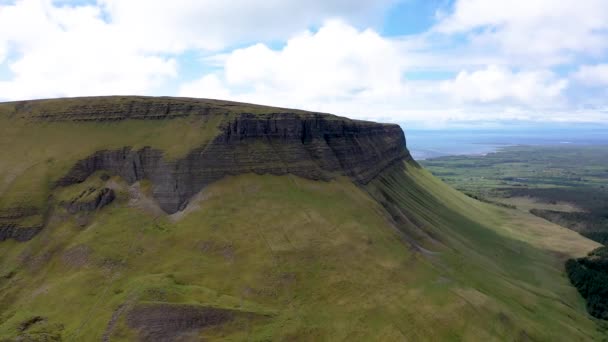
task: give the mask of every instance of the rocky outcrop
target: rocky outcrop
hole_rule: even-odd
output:
[[[99,189],[99,190],[92,188],[79,197],[69,202],[62,203],[62,205],[69,213],[74,214],[80,212],[87,212],[94,211],[100,209],[109,204],[115,199],[115,194],[113,190],[108,188]]]
[[[194,337],[198,335],[198,331],[206,328],[217,327],[230,322],[237,318],[244,320],[262,319],[268,316],[255,313],[235,310],[197,305],[153,303],[148,303],[137,305],[127,313],[126,321],[129,327],[137,330],[141,341],[178,341],[187,336]]]
[[[43,227],[42,223],[35,219],[34,220],[30,219],[39,215],[39,209],[32,207],[15,207],[9,209],[0,211],[0,241],[11,239],[22,242],[27,241],[34,237]]]
[[[17,224],[13,223],[8,223],[4,224],[0,223],[0,241],[11,239],[22,242],[27,241],[31,239],[42,229],[42,225],[37,226],[33,226],[23,227]]]
[[[288,173],[315,180],[327,180],[338,175],[345,175],[360,183],[367,183],[392,163],[411,158],[405,147],[404,133],[398,125],[380,124],[371,122],[350,120],[329,115],[310,113],[304,115],[296,113],[250,114],[244,113],[226,122],[221,128],[222,133],[205,145],[195,149],[182,159],[171,161],[164,160],[162,151],[150,148],[134,150],[129,147],[116,150],[99,151],[80,161],[66,175],[57,182],[57,186],[65,186],[83,181],[97,170],[104,170],[120,176],[130,183],[149,178],[153,185],[152,193],[164,211],[174,213],[184,208],[190,198],[208,184],[225,176],[250,173],[282,175]]]

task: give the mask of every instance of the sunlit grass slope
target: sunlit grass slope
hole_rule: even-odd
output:
[[[33,208],[41,217],[46,210],[46,200],[55,182],[61,177],[79,160],[101,150],[129,147],[135,150],[145,147],[161,150],[166,160],[175,160],[183,157],[195,148],[204,146],[219,134],[222,126],[242,113],[250,113],[260,117],[285,112],[306,116],[314,113],[296,110],[225,101],[203,99],[126,96],[109,96],[54,99],[18,102],[0,103],[0,144],[2,151],[0,158],[0,215],[15,208]],[[170,107],[178,108],[164,116],[158,116]],[[326,114],[325,119],[349,120]],[[139,108],[139,112],[131,113],[131,108]]]
[[[218,125],[225,119],[221,115],[202,118],[195,116],[161,121],[133,120],[117,122],[39,122],[23,119],[16,119],[0,115],[0,146],[3,146],[0,165],[0,212],[16,207],[33,207],[44,213],[47,198],[55,182],[61,177],[78,161],[97,151],[107,149],[118,149],[129,146],[136,150],[147,146],[163,150],[167,159],[173,159],[181,157],[194,148],[205,144],[219,133]],[[176,142],[176,132],[179,132],[179,142]]]
[[[585,311],[584,303],[563,273],[563,258],[583,255],[597,245],[570,231],[516,211],[480,203],[453,190],[413,163],[394,166],[362,189],[344,177],[325,183],[290,176],[246,175],[225,178],[205,189],[182,215],[167,217],[140,203],[146,186],[128,186],[119,179],[110,179],[119,197],[112,204],[93,214],[86,228],[61,209],[52,212],[50,225],[28,243],[5,241],[0,244],[0,339],[27,336],[38,340],[99,341],[104,336],[116,341],[136,339],[138,332],[128,322],[128,311],[136,305],[165,303],[229,309],[248,314],[228,323],[190,332],[189,338],[237,340],[416,340],[523,340],[569,341],[600,340],[603,333]],[[98,183],[97,174],[86,182]]]

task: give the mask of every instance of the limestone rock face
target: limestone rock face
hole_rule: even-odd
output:
[[[100,126],[118,124],[122,121],[147,120],[182,120],[212,125],[199,146],[195,146],[180,159],[169,159],[163,150],[151,147],[136,149],[131,146],[139,141],[105,150],[90,149],[89,155],[79,160],[62,176],[51,180],[49,201],[52,200],[53,187],[63,187],[82,182],[99,170],[107,174],[119,176],[131,184],[141,180],[149,180],[152,194],[166,213],[172,214],[183,209],[191,198],[206,186],[226,176],[248,173],[282,175],[291,174],[309,179],[326,181],[338,176],[346,176],[359,184],[366,184],[389,166],[412,158],[405,146],[405,137],[399,125],[353,120],[328,114],[209,99],[127,96],[54,99],[0,103],[0,116],[34,125],[51,123],[60,125],[66,122]],[[13,239],[21,241],[29,240],[43,228],[48,215],[53,215],[52,202],[45,206],[25,208],[29,204],[7,203],[0,214],[0,240]],[[98,192],[88,193],[85,197],[59,203],[72,214],[97,210],[114,200],[115,194],[109,188]],[[175,130],[173,143],[180,144],[180,132]],[[164,139],[172,138],[172,131]]]
[[[0,241],[11,239],[18,241],[23,242],[27,241],[33,238],[36,234],[42,230],[42,226],[23,227],[16,224],[0,224]]]
[[[132,328],[136,329],[140,340],[145,342],[152,341],[181,341],[186,340],[182,337],[190,333],[196,333],[203,329],[221,325],[234,320],[238,319],[246,321],[251,320],[262,320],[269,317],[258,313],[197,305],[177,304],[148,303],[136,305],[127,312],[126,322]]]
[[[100,209],[109,204],[115,199],[115,194],[113,190],[108,188],[104,188],[102,189],[90,189],[90,193],[93,194],[92,198],[83,201],[78,199],[68,202],[62,204],[66,209],[69,213],[73,214],[81,212],[89,212],[94,211]]]
[[[288,173],[315,180],[328,180],[338,175],[345,175],[359,183],[367,183],[388,166],[402,160],[411,158],[405,146],[404,133],[398,125],[351,120],[323,114],[309,113],[305,115],[295,113],[276,113],[261,115],[244,113],[235,116],[222,125],[220,134],[208,143],[193,150],[182,159],[170,161],[164,159],[162,151],[150,148],[135,150],[129,147],[116,150],[99,151],[80,161],[62,178],[57,182],[57,186],[65,186],[83,181],[95,171],[104,170],[122,177],[129,183],[148,178],[153,184],[153,194],[165,212],[174,213],[184,208],[190,198],[208,184],[225,176],[250,173],[282,175]]]
[[[22,224],[23,220],[31,216],[39,214],[37,209],[32,207],[16,207],[5,211],[0,211],[0,241],[11,239],[19,241],[28,241],[38,233],[42,228],[42,223],[36,223],[34,222]]]

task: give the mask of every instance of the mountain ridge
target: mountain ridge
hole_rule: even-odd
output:
[[[604,332],[586,312],[583,300],[564,275],[564,259],[585,255],[598,245],[569,230],[524,213],[477,201],[447,186],[418,165],[409,155],[402,130],[396,125],[378,124],[300,111],[288,112],[256,107],[257,112],[234,106],[183,115],[161,120],[154,112],[138,111],[140,119],[124,119],[114,111],[110,120],[92,120],[105,114],[94,108],[89,120],[67,120],[64,100],[51,101],[15,112],[15,103],[0,105],[0,224],[14,224],[10,234],[38,229],[36,236],[0,240],[0,340],[60,341],[65,340],[143,341],[150,340],[515,340],[601,340]],[[159,184],[173,194],[163,212],[160,207],[163,197]],[[187,208],[169,216],[170,210]]]
[[[145,146],[139,149],[127,145],[114,149],[89,150],[89,155],[75,161],[68,171],[58,179],[52,179],[53,187],[64,187],[84,181],[95,172],[102,171],[122,177],[130,184],[145,179],[151,180],[153,196],[166,213],[173,214],[185,208],[189,199],[207,185],[228,175],[248,173],[283,175],[288,173],[315,180],[328,180],[341,173],[362,184],[366,184],[387,167],[401,160],[410,160],[403,132],[399,126],[344,118],[326,114],[268,107],[215,100],[202,100],[174,98],[116,97],[93,97],[50,100],[25,101],[0,104],[0,116],[26,120],[30,126],[41,122],[59,125],[63,122],[95,122],[108,125],[120,125],[125,120],[176,120],[193,119],[211,123],[216,131],[205,142],[191,147],[184,157],[169,161],[162,149]],[[0,222],[0,241],[12,237],[18,240],[27,240],[45,224],[27,227],[18,223],[33,214],[40,215],[43,211],[30,208],[13,220],[6,218]],[[24,207],[5,205],[5,211],[14,212]],[[16,228],[23,228],[21,235]],[[46,158],[61,158],[51,155]]]

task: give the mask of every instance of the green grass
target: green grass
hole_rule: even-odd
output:
[[[115,122],[86,122],[82,123],[66,122],[33,122],[29,120],[9,118],[0,114],[0,146],[5,146],[0,165],[0,211],[9,211],[17,207],[34,207],[39,212],[46,212],[48,199],[55,182],[67,173],[76,162],[100,150],[128,147],[135,149],[150,147],[162,150],[166,159],[176,159],[184,156],[195,147],[203,146],[219,133],[219,124],[225,119],[221,116],[191,117],[159,121],[132,120]],[[174,142],[177,134],[181,137],[179,143]]]
[[[561,188],[602,189],[608,176],[608,148],[604,146],[515,146],[504,148],[497,152],[481,156],[453,156],[443,157],[422,161],[423,165],[433,172],[433,174],[459,189],[474,192],[485,197],[504,197],[512,189],[523,191],[530,189]]]
[[[261,116],[287,112],[303,116],[316,114],[304,111],[224,101],[181,98],[163,98],[110,96],[102,97],[55,99],[21,102],[0,103],[0,144],[3,148],[0,166],[0,213],[20,207],[34,207],[40,214],[48,210],[46,205],[54,183],[68,172],[75,163],[99,150],[129,147],[136,150],[146,146],[163,151],[165,160],[180,159],[197,147],[202,147],[220,133],[220,126],[227,123],[241,113],[248,113]],[[171,113],[167,119],[144,120],[149,114],[144,113],[138,119],[116,120],[118,114],[109,109],[88,115],[86,119],[92,121],[77,121],[69,115],[82,112],[85,108],[121,108],[124,112],[131,106],[144,105],[165,107],[166,103],[203,106],[198,111]],[[325,115],[326,119],[349,120],[331,115]]]
[[[164,97],[130,96],[102,96],[100,97],[83,97],[48,99],[0,103],[0,113],[14,117],[31,119],[62,120],[87,108],[95,107],[100,108],[121,108],[121,112],[127,111],[130,106],[157,106],[164,109],[168,103],[181,106],[186,108],[191,105],[196,106],[203,104],[207,111],[206,115],[234,115],[242,113],[248,113],[258,115],[263,115],[287,112],[310,116],[311,112],[301,110],[266,106],[260,105],[211,99]],[[105,110],[96,114],[92,114],[88,117],[103,119],[116,118],[116,114],[109,110]],[[190,112],[178,111],[169,113],[169,117],[178,117]],[[339,118],[337,116],[326,114],[326,119]],[[151,117],[151,113],[142,113],[143,117]]]
[[[362,189],[343,178],[328,182],[316,182],[291,176],[247,175],[228,177],[206,188],[198,208],[176,222],[128,207],[128,193],[122,190],[114,203],[98,212],[85,230],[72,219],[56,220],[29,243],[3,242],[0,257],[0,339],[17,336],[20,323],[36,315],[47,318],[32,329],[61,335],[64,340],[99,340],[114,310],[125,301],[198,304],[261,313],[271,318],[219,327],[201,332],[201,337],[240,340],[510,340],[528,338],[542,340],[589,340],[602,338],[597,323],[586,314],[583,302],[563,274],[563,257],[583,256],[597,245],[570,231],[517,211],[488,205],[469,198],[443,184],[423,170],[408,164],[406,169],[394,168]],[[394,223],[386,209],[377,200],[383,198],[398,207],[417,226]],[[135,336],[122,319],[113,333],[116,340],[129,340]],[[428,252],[415,251],[404,238],[425,248]]]
[[[458,188],[486,201],[496,201],[504,205],[514,206],[521,210],[578,232],[586,237],[603,244],[608,243],[608,190],[605,186],[608,182],[608,148],[604,146],[585,146],[581,147],[513,147],[485,156],[468,157],[460,156],[432,159],[424,162],[434,174],[443,178]],[[587,300],[587,308],[593,316],[604,318],[608,316],[604,307],[606,300],[605,293],[598,289],[605,287],[605,273],[595,277],[596,273],[587,270],[579,263],[587,259],[571,259],[567,262],[570,278]]]
[[[164,99],[109,97],[0,104],[0,146],[5,146],[0,165],[0,218],[20,207],[28,213],[19,223],[47,220],[47,225],[32,241],[21,243],[11,240],[0,242],[0,341],[18,338],[33,340],[99,341],[117,308],[144,303],[187,304],[257,313],[265,319],[240,318],[234,322],[201,331],[199,338],[230,340],[485,340],[601,340],[605,333],[603,326],[586,314],[584,301],[566,279],[562,265],[567,258],[584,256],[599,245],[569,230],[523,212],[476,201],[456,191],[413,163],[395,166],[362,188],[343,177],[328,182],[310,181],[293,176],[247,175],[225,178],[207,187],[183,214],[168,217],[155,210],[152,199],[143,206],[136,197],[151,194],[148,180],[130,187],[117,177],[111,179],[118,198],[108,206],[86,215],[70,215],[56,203],[75,199],[88,189],[107,186],[98,172],[81,184],[55,189],[52,184],[79,160],[101,149],[153,147],[164,151],[166,159],[178,158],[218,136],[220,125],[243,111],[261,116],[287,111],[283,109],[209,100],[208,116],[175,114],[171,120],[65,121],[65,116],[84,104],[127,105],[134,102],[161,103]],[[138,333],[129,328],[124,314],[117,319],[112,340],[135,340]],[[525,170],[523,165],[510,162],[510,168]],[[36,322],[23,332],[25,322]]]

